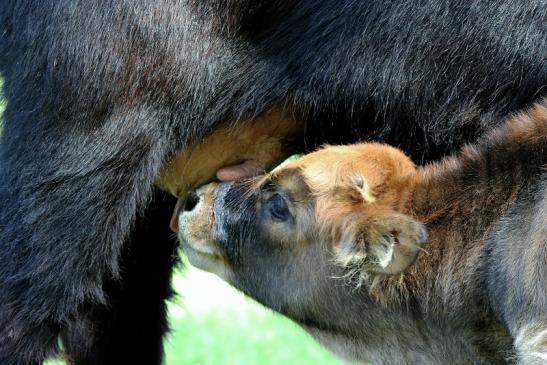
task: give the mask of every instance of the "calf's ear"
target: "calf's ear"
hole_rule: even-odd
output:
[[[363,276],[370,274],[396,274],[404,271],[413,263],[427,240],[427,234],[425,226],[409,215],[393,212],[388,212],[365,218],[354,223],[347,233],[342,235],[342,240],[335,248],[336,261],[349,269],[354,273],[358,272]]]

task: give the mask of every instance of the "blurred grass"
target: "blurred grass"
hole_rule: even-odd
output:
[[[289,320],[263,307],[235,290],[215,276],[191,267],[187,264],[183,272],[178,272],[174,277],[173,284],[180,297],[169,305],[169,314],[172,331],[168,337],[165,345],[166,353],[165,365],[273,365],[296,364],[337,365],[341,363],[325,350],[320,347],[311,337]],[[0,135],[2,123],[2,115],[6,105],[0,92]],[[64,361],[50,360],[44,365],[64,365]],[[3,85],[0,77],[0,91]],[[294,156],[290,160],[298,158]]]

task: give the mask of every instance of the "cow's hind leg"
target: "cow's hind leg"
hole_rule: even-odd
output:
[[[156,192],[154,201],[147,210],[144,216],[138,219],[130,237],[122,252],[121,263],[121,280],[105,280],[105,291],[108,297],[108,305],[92,308],[87,319],[92,325],[83,327],[92,328],[92,333],[82,332],[80,328],[67,332],[64,341],[68,361],[74,365],[101,364],[160,364],[163,359],[163,337],[168,329],[166,307],[166,301],[172,294],[170,283],[173,266],[177,263],[176,240],[168,226],[169,218],[176,200],[160,192]],[[92,338],[81,338],[88,335]]]

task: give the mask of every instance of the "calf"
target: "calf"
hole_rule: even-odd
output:
[[[543,364],[547,359],[547,132],[547,102],[542,102],[526,113],[513,117],[477,144],[465,147],[459,155],[418,169],[401,151],[387,145],[372,143],[326,147],[253,180],[204,186],[189,196],[179,214],[179,237],[192,265],[215,273],[256,300],[294,320],[330,349],[348,359],[383,364]]]

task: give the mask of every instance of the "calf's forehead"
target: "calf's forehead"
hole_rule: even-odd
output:
[[[313,192],[327,192],[338,186],[362,180],[370,187],[383,184],[389,180],[415,173],[415,166],[409,158],[401,151],[388,145],[373,142],[342,146],[327,146],[319,150],[304,156],[285,167],[292,169],[299,169]]]
[[[306,183],[311,190],[316,193],[324,193],[338,186],[352,182],[355,176],[359,176],[365,180],[374,179],[374,175],[380,172],[375,167],[381,168],[386,164],[378,160],[379,154],[375,153],[367,153],[367,145],[352,145],[350,146],[329,146],[304,156],[302,158],[287,165],[278,172],[280,184],[291,184],[290,180],[282,177],[286,176],[288,171],[299,171],[302,181]]]

